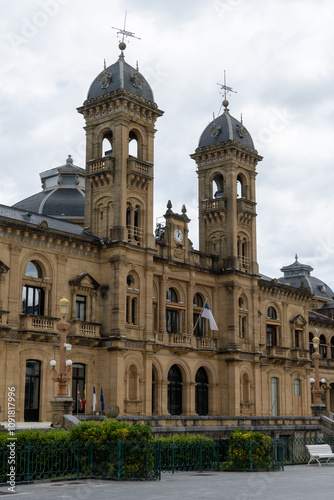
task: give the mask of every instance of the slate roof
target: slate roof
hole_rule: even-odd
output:
[[[204,130],[200,137],[198,147],[200,148],[221,143],[226,141],[233,140],[254,150],[254,144],[251,136],[243,124],[229,114],[229,110],[225,109],[224,113],[217,118],[214,119]]]
[[[56,217],[84,217],[84,208],[85,200],[83,192],[75,188],[63,188],[59,187],[51,191],[44,191],[31,196],[15,204],[14,207],[24,210]]]
[[[123,53],[122,52],[117,62],[103,70],[95,79],[90,86],[87,97],[88,100],[105,95],[120,89],[124,89],[139,97],[143,98],[154,103],[154,97],[152,89],[146,80],[139,71],[135,69],[125,62]]]
[[[92,235],[76,224],[52,217],[17,208],[4,205],[0,205],[0,217],[14,221],[24,223],[28,226],[40,226],[44,220],[50,230],[60,231],[68,234],[74,236],[86,238],[96,242],[100,239]]]

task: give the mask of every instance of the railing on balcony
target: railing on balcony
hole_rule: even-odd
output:
[[[153,173],[153,166],[151,163],[143,161],[133,157],[129,157],[127,161],[127,168],[129,173],[131,172],[142,175],[150,177],[152,177]]]
[[[172,334],[168,334],[169,338],[169,344],[172,345],[177,345],[190,346],[191,344],[191,336],[187,335],[188,334],[176,333],[170,333]]]
[[[224,198],[216,198],[218,199],[205,200],[202,202],[204,206],[204,210],[209,212],[212,211],[222,210],[226,210],[226,199]]]
[[[209,338],[204,337],[200,338],[197,338],[196,341],[196,347],[200,349],[216,349],[217,347],[217,339],[215,338]]]
[[[141,227],[131,225],[127,225],[128,235],[128,243],[129,243],[140,246],[142,241],[143,231]]]
[[[239,258],[239,268],[242,270],[249,270],[250,260],[248,257],[242,256],[240,257]]]
[[[255,208],[256,204],[254,201],[248,200],[244,198],[238,198],[237,201],[237,211],[240,212],[244,212],[255,213]]]
[[[107,156],[102,158],[94,160],[91,160],[87,162],[88,170],[88,174],[92,174],[99,173],[105,171],[113,171],[114,169],[115,160],[113,157]]]
[[[56,325],[58,320],[55,318],[42,316],[32,315],[22,315],[20,319],[20,329],[23,330],[41,332],[52,332],[57,333]]]
[[[73,321],[70,331],[70,335],[76,335],[93,338],[100,337],[100,325],[96,323],[87,322],[81,321],[75,321],[74,323]]]

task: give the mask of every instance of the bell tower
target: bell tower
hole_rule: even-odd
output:
[[[104,69],[91,84],[86,101],[77,111],[84,115],[86,136],[86,184],[85,207],[85,225],[91,233],[106,241],[121,241],[147,248],[154,247],[153,226],[153,172],[155,121],[164,113],[155,105],[153,93],[148,83],[139,71],[138,67],[135,69],[125,62],[124,52],[126,45],[123,40],[119,45],[121,52],[117,62],[107,68],[104,63]]]
[[[220,269],[229,270],[236,270],[252,274],[258,274],[256,239],[256,192],[255,183],[257,163],[262,159],[254,148],[252,138],[243,124],[230,115],[228,107],[229,103],[225,98],[223,102],[224,112],[207,126],[200,137],[199,146],[191,157],[196,161],[199,187],[199,250],[217,256]]]

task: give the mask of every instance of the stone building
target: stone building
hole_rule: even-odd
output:
[[[76,395],[86,387],[87,411],[92,412],[94,384],[98,400],[103,387],[104,402],[119,405],[120,415],[297,416],[311,416],[311,395],[309,379],[314,372],[310,356],[313,334],[320,336],[321,374],[326,380],[325,404],[334,412],[334,312],[333,291],[324,283],[311,276],[312,268],[296,261],[282,269],[283,278],[271,279],[260,274],[257,259],[256,213],[256,165],[262,161],[244,124],[231,116],[226,99],[223,113],[205,128],[191,157],[197,165],[199,216],[199,250],[194,249],[188,234],[189,219],[184,205],[178,213],[168,200],[164,223],[153,228],[154,143],[157,121],[163,114],[155,102],[152,90],[142,74],[126,62],[122,51],[118,60],[95,78],[89,89],[87,99],[77,111],[83,115],[86,135],[86,169],[75,167],[70,156],[64,166],[42,173],[43,191],[11,207],[0,205],[0,363],[2,375],[0,383],[0,421],[7,418],[7,388],[16,386],[16,421],[51,421],[51,407],[49,402],[57,391],[50,373],[50,360],[59,360],[59,335],[56,328],[60,299],[64,296],[70,300],[68,343],[73,347],[66,355],[73,361],[71,392],[75,401],[74,412],[79,411]],[[209,307],[219,328],[210,330],[210,321],[200,316],[206,303]]]

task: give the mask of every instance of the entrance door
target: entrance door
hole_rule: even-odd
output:
[[[40,373],[41,361],[31,359],[26,361],[25,393],[24,420],[25,422],[39,421],[40,390]]]

